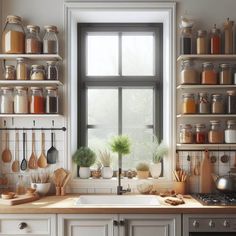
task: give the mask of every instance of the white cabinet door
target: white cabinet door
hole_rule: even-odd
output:
[[[58,217],[58,236],[114,236],[112,235],[118,236],[118,227],[113,227],[114,220],[115,221],[117,221],[117,215],[109,214],[59,214]]]

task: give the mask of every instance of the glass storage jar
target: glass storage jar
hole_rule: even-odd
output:
[[[217,84],[217,72],[215,71],[214,64],[210,62],[206,62],[202,64],[202,69],[201,84],[205,84],[209,85],[213,84]]]
[[[3,30],[2,37],[2,49],[3,53],[12,54],[21,54],[25,52],[25,34],[22,22],[22,18],[18,16],[12,15],[8,15],[6,19],[6,22]]]
[[[59,50],[58,39],[57,35],[58,31],[56,26],[49,25],[51,26],[46,26],[44,27],[46,31],[46,32],[43,38],[43,53],[46,54],[58,54]]]
[[[31,68],[30,79],[33,80],[44,80],[45,78],[45,73],[44,66],[40,65],[32,65]]]
[[[5,114],[12,114],[13,112],[13,89],[9,87],[2,87],[0,91],[0,102],[1,104],[0,109],[0,113]]]
[[[16,74],[16,79],[19,80],[27,80],[27,66],[26,62],[24,58],[17,58]]]
[[[196,136],[195,141],[198,144],[203,144],[207,143],[207,134],[205,128],[206,130],[206,128],[205,124],[196,124],[195,127],[196,131],[195,138]]]
[[[14,113],[19,114],[27,114],[28,112],[28,97],[27,88],[18,86],[18,87],[15,88],[14,101]]]
[[[49,80],[58,80],[58,66],[56,61],[47,61],[46,64],[47,64],[46,71],[46,79]]]
[[[180,124],[180,134],[179,139],[180,143],[185,144],[192,144],[194,139],[193,140],[193,136],[192,125],[188,124]]]
[[[227,91],[227,113],[230,114],[236,114],[236,91],[232,90],[233,91]]]
[[[220,54],[221,52],[221,34],[220,29],[216,28],[216,23],[212,29],[211,28],[210,37],[210,53],[213,54]]]
[[[181,66],[182,64],[181,75],[181,84],[198,84],[199,82],[199,81],[196,69],[195,70],[194,65],[192,61],[190,60],[183,60]]]
[[[209,131],[208,134],[208,142],[212,144],[222,144],[224,141],[224,134],[222,129],[221,128],[220,121],[216,120],[212,120],[214,121],[210,121],[210,126],[211,126]]]
[[[23,179],[23,175],[21,174],[19,175],[18,176],[18,180],[16,184],[16,194],[18,195],[22,195],[26,193],[25,183],[24,183]]]
[[[203,30],[198,30],[197,33],[197,41],[196,39],[197,43],[197,54],[207,54],[208,52],[208,48],[207,35],[207,31]]]
[[[40,28],[39,26],[31,25],[27,25],[27,30],[28,30],[26,34],[25,46],[25,50],[27,54],[40,54],[42,51],[42,44],[41,40],[39,36]]]
[[[30,102],[30,113],[33,114],[44,114],[45,112],[44,99],[43,94],[43,90],[41,88],[37,87],[31,87]]]
[[[181,50],[181,54],[192,54],[193,52],[193,38],[192,27],[184,27],[183,29],[182,27],[180,40],[181,44],[180,46]]]
[[[222,94],[212,94],[211,112],[214,114],[224,114],[225,112],[225,107],[224,100]]]
[[[192,114],[196,113],[196,104],[194,96],[194,94],[190,93],[183,93],[182,98],[183,96],[182,107],[182,113],[185,114]]]
[[[228,17],[227,19],[224,23],[224,53],[227,54],[233,54],[233,49],[234,33],[234,21],[230,21]]]
[[[225,129],[225,143],[236,143],[236,120],[228,120],[227,123],[227,129]]]
[[[232,68],[231,64],[223,63],[224,64],[220,64],[220,69],[219,80],[219,84],[227,85],[232,84]]]
[[[7,65],[5,66],[4,79],[7,80],[15,80],[15,66],[13,65]]]
[[[208,93],[202,92],[201,91],[198,95],[198,112],[201,114],[206,114],[210,113],[210,103],[208,99]]]
[[[50,114],[54,114],[58,113],[58,92],[57,88],[53,87],[47,87],[45,88],[46,90],[46,113]]]

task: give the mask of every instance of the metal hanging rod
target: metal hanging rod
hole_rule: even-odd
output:
[[[35,128],[37,127],[33,128],[16,128],[18,127],[14,128],[10,128],[4,127],[6,128],[0,128],[0,130],[48,130],[52,131],[53,130],[57,130],[66,131],[66,127],[58,128]]]
[[[181,150],[176,150],[176,152],[205,152],[203,151],[208,150],[210,152],[218,152],[216,151],[223,152],[232,152],[230,151],[235,152],[236,150],[236,149],[183,149]]]

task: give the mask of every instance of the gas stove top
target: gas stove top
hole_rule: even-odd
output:
[[[207,205],[232,206],[232,205],[236,206],[236,193],[210,193],[212,194],[199,193],[194,195],[194,198],[204,205]]]

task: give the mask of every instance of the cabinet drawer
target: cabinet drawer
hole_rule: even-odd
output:
[[[54,215],[24,214],[1,214],[0,217],[0,235],[28,235],[47,236],[56,236],[56,216]]]

